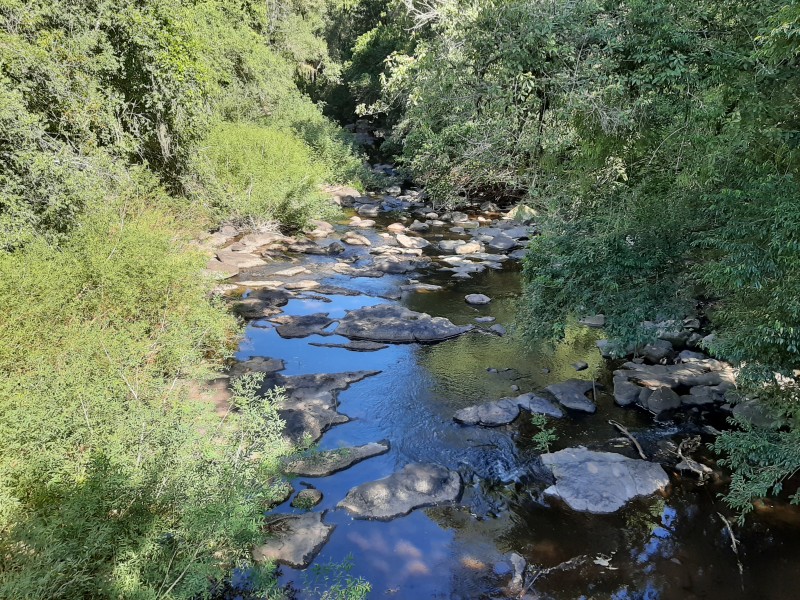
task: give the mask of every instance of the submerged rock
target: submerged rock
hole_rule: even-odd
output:
[[[409,513],[414,509],[457,500],[460,496],[462,488],[461,476],[456,472],[440,466],[431,464],[412,463],[384,479],[360,485],[350,490],[345,498],[338,506],[346,509],[356,518],[366,519],[389,520]]]
[[[593,389],[597,385],[590,381],[575,379],[571,379],[566,381],[548,386],[544,389],[555,397],[561,405],[569,409],[579,411],[590,413],[596,412],[596,406],[593,401],[586,397],[586,394]]]
[[[386,453],[390,448],[389,441],[375,442],[360,446],[343,448],[315,453],[308,456],[292,460],[286,464],[285,470],[287,474],[305,477],[324,477],[346,469],[366,459]]]
[[[565,449],[554,453],[543,454],[541,458],[543,465],[551,472],[555,479],[555,484],[545,490],[545,495],[559,498],[574,510],[598,514],[611,513],[620,509],[629,501],[638,496],[646,496],[665,489],[669,484],[669,477],[660,465],[639,459],[631,459],[615,453],[589,451],[582,447]]]
[[[300,491],[291,502],[291,506],[295,508],[305,509],[309,509],[319,504],[323,498],[323,494],[318,489],[311,487],[312,488],[307,488]]]
[[[320,347],[336,348],[340,348],[352,351],[363,352],[369,352],[381,350],[387,348],[389,345],[381,343],[368,341],[352,341],[343,344],[339,343],[332,343],[310,342],[309,345]]]
[[[432,317],[428,314],[412,311],[402,306],[383,304],[349,311],[340,321],[335,334],[357,340],[366,340],[389,343],[437,342],[459,336],[474,329],[473,325],[457,326],[444,317]]]
[[[532,393],[528,393],[512,398],[503,398],[499,400],[478,405],[471,406],[461,409],[454,414],[453,419],[457,422],[464,425],[478,425],[488,427],[494,427],[509,424],[517,418],[521,409],[533,413],[544,414],[556,418],[562,417],[564,413],[553,403],[547,399]]]
[[[252,553],[253,559],[257,562],[273,562],[286,565],[293,568],[301,569],[307,567],[328,540],[335,527],[322,522],[323,513],[307,513],[302,515],[280,516],[281,520],[274,525],[273,533],[275,537],[269,540],[264,544],[255,548]]]

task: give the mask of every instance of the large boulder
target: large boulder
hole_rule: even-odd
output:
[[[340,319],[336,334],[352,339],[391,343],[412,343],[416,342],[429,343],[441,341],[459,336],[474,329],[474,325],[458,326],[444,317],[432,317],[428,314],[412,311],[402,306],[387,304],[383,304],[349,311],[346,316]]]
[[[282,516],[271,530],[273,537],[254,549],[252,553],[253,559],[257,562],[273,562],[286,565],[293,568],[302,569],[307,567],[328,540],[335,527],[322,522],[323,513],[308,513],[300,515],[292,515]]]
[[[360,485],[350,490],[338,506],[347,509],[354,517],[363,519],[389,520],[409,513],[414,509],[458,500],[462,490],[461,476],[456,472],[440,466],[431,464],[413,463],[384,479]]]
[[[615,453],[590,451],[582,447],[565,449],[554,453],[543,454],[541,458],[543,465],[552,473],[556,483],[545,490],[545,495],[560,498],[571,508],[578,511],[600,514],[616,512],[630,500],[638,496],[646,496],[665,489],[669,484],[669,477],[660,465],[643,460],[631,459]]]

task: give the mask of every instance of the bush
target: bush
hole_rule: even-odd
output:
[[[314,160],[310,147],[290,133],[272,128],[240,123],[222,123],[213,128],[198,157],[198,170],[203,187],[201,192],[217,216],[237,221],[278,221],[294,226],[303,226],[309,218],[323,216],[326,210],[326,205],[319,189],[325,178],[325,169]]]
[[[277,457],[286,451],[272,397],[262,401],[253,395],[259,382],[242,382],[235,389],[237,411],[228,416],[223,429],[211,403],[190,399],[186,380],[228,354],[238,326],[223,308],[208,299],[209,283],[197,276],[205,258],[191,251],[172,214],[149,207],[162,202],[157,188],[125,180],[125,195],[92,208],[59,247],[38,239],[16,252],[0,254],[0,373],[0,598],[187,598],[208,592],[211,581],[224,579],[231,568],[248,560],[250,547],[259,538],[262,513],[272,500]]]

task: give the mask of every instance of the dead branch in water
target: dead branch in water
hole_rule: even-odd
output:
[[[610,420],[607,422],[616,428],[624,435],[628,438],[637,450],[639,455],[643,460],[647,460],[647,457],[638,441],[634,437],[625,427],[618,422],[614,420]]]

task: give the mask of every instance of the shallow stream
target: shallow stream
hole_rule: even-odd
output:
[[[670,471],[672,486],[667,495],[633,502],[612,516],[583,514],[542,498],[543,483],[532,475],[538,452],[531,440],[535,431],[525,411],[512,425],[496,428],[464,427],[453,422],[453,412],[466,406],[534,390],[571,378],[593,379],[608,389],[611,372],[594,345],[602,332],[574,325],[558,348],[531,347],[514,327],[520,296],[519,267],[507,263],[503,270],[489,270],[459,282],[437,271],[411,275],[421,281],[445,286],[442,291],[396,293],[409,276],[388,274],[381,278],[353,278],[332,273],[320,281],[363,292],[359,296],[327,295],[327,301],[311,298],[290,300],[283,310],[288,316],[328,312],[334,318],[364,306],[398,301],[410,309],[448,318],[457,324],[475,324],[475,317],[492,316],[509,330],[505,336],[472,333],[434,345],[400,344],[369,353],[314,346],[310,342],[343,343],[349,341],[335,334],[284,340],[267,320],[250,321],[236,358],[271,357],[285,360],[285,375],[363,370],[382,371],[339,393],[339,410],[353,420],[326,431],[317,448],[330,449],[388,439],[391,450],[331,476],[293,481],[296,492],[309,482],[325,496],[315,511],[326,511],[324,521],[337,527],[309,570],[281,569],[281,582],[293,585],[303,598],[317,585],[323,586],[324,565],[351,563],[350,576],[365,578],[372,586],[371,598],[503,598],[512,572],[509,553],[518,553],[529,563],[528,592],[532,598],[687,599],[793,599],[800,596],[800,529],[792,514],[782,521],[774,513],[752,519],[746,527],[737,527],[742,574],[719,511],[727,514],[718,496],[724,481],[701,486]],[[409,462],[433,462],[459,471],[466,485],[458,504],[417,510],[388,522],[357,520],[335,506],[353,486],[388,476]],[[552,450],[579,445],[635,456],[627,441],[607,421],[612,418],[626,426],[652,455],[669,454],[672,442],[696,425],[688,420],[657,422],[640,408],[618,408],[608,393],[599,393],[597,414],[568,415],[554,424],[558,435]],[[319,273],[336,260],[328,257],[297,255],[294,261]],[[463,301],[468,293],[485,293],[493,298],[490,304],[474,308]],[[247,271],[239,279],[251,279],[287,267],[285,263]],[[391,221],[380,217],[374,230],[358,230],[371,239]],[[578,373],[571,364],[584,360],[590,367]],[[276,512],[302,512],[284,503]],[[338,223],[336,236],[347,228]]]

